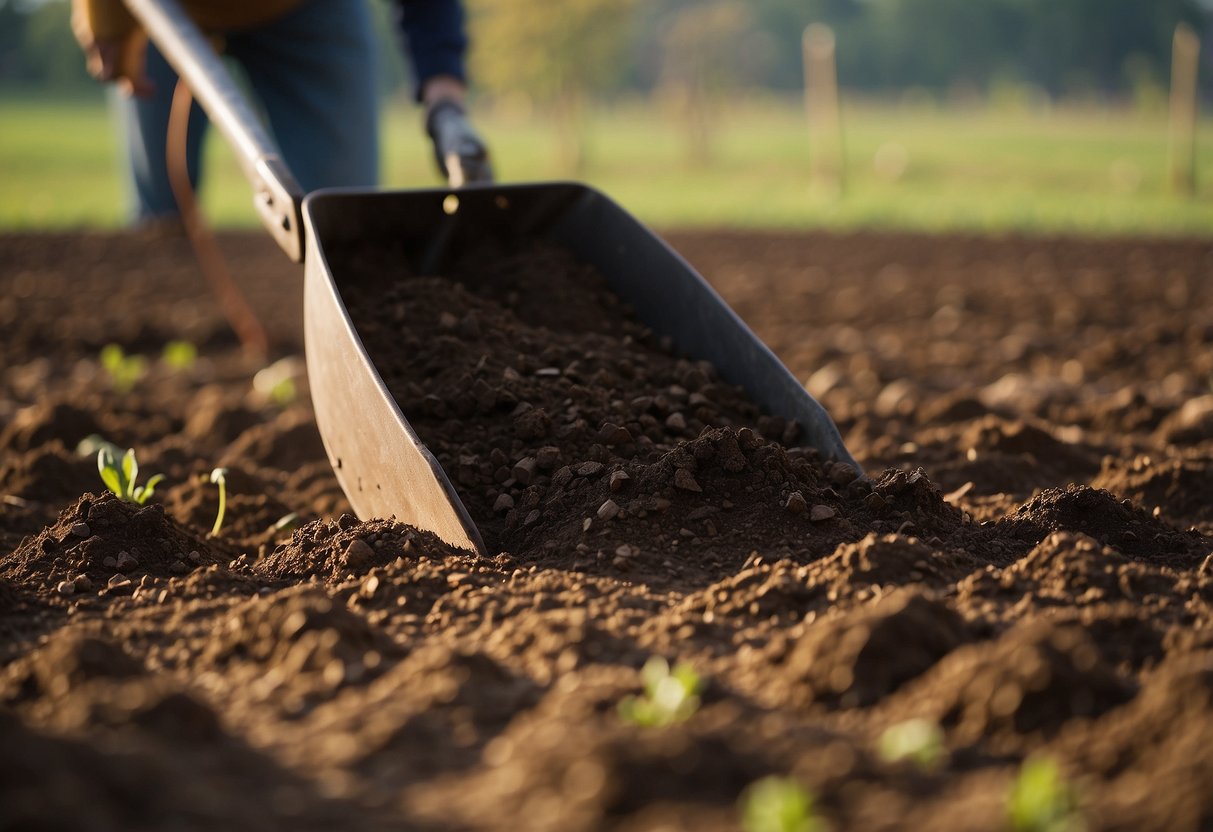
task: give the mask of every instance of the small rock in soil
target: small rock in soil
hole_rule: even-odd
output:
[[[512,470],[513,478],[523,485],[529,485],[533,480],[537,462],[534,457],[526,457],[516,463]]]
[[[835,509],[827,505],[819,504],[813,506],[810,516],[811,521],[816,522],[822,522],[834,518],[837,513]]]
[[[794,491],[789,496],[785,504],[785,509],[794,514],[799,515],[805,514],[808,510],[808,505],[804,497],[800,491]]]
[[[601,519],[608,521],[618,516],[620,512],[620,507],[614,500],[608,499],[601,505],[597,511],[597,516]]]
[[[674,478],[674,484],[677,488],[688,491],[697,492],[702,492],[702,488],[688,469],[681,468],[676,471]]]
[[[82,521],[73,524],[70,529],[70,533],[76,537],[87,538],[91,535],[91,530],[88,524]]]
[[[353,540],[346,546],[343,557],[343,565],[348,568],[355,569],[360,568],[372,562],[374,558],[374,550],[366,542],[359,538]]]

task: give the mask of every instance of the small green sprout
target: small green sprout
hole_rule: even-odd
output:
[[[886,761],[892,763],[909,760],[920,768],[929,769],[937,765],[944,754],[943,733],[939,726],[931,720],[917,718],[901,722],[890,727],[881,734],[878,743],[878,749],[881,757]]]
[[[178,372],[187,372],[192,369],[197,360],[198,352],[194,344],[188,341],[180,340],[174,340],[167,343],[162,352],[161,359],[164,364],[172,370]]]
[[[142,379],[146,372],[146,359],[140,355],[126,355],[123,349],[120,345],[112,343],[105,346],[100,352],[100,363],[109,375],[112,387],[119,392],[129,392]]]
[[[770,776],[752,783],[743,793],[741,799],[742,826],[745,832],[824,832],[826,824],[814,811],[814,797],[811,792],[792,779],[775,776]]]
[[[1079,810],[1076,792],[1064,778],[1056,760],[1046,756],[1033,756],[1024,761],[1008,797],[1008,811],[1011,828],[1017,832],[1078,832],[1086,828]]]
[[[698,709],[700,701],[698,695],[702,683],[700,677],[689,664],[681,663],[671,669],[667,661],[658,655],[647,660],[642,671],[645,691],[644,696],[629,695],[620,701],[618,708],[620,714],[625,720],[644,727],[663,727],[687,719]]]
[[[76,451],[77,455],[83,458],[96,457],[99,451],[106,447],[115,458],[120,458],[123,453],[121,448],[97,434],[89,434],[77,444]]]
[[[299,524],[299,516],[297,512],[290,512],[277,520],[270,528],[270,532],[276,535],[287,531],[291,531],[297,528]]]
[[[263,368],[254,375],[253,387],[261,395],[279,407],[284,408],[294,402],[298,396],[298,390],[295,379],[302,371],[301,361],[296,356],[289,356]]]
[[[222,467],[217,467],[210,473],[210,482],[218,485],[219,501],[217,514],[215,522],[211,531],[211,536],[217,536],[221,530],[226,510],[226,481],[227,469]]]
[[[119,461],[115,447],[109,442],[99,448],[97,459],[100,477],[108,489],[123,501],[143,505],[152,497],[156,485],[163,480],[163,475],[158,474],[150,477],[144,486],[137,486],[138,464],[133,449],[128,449]]]

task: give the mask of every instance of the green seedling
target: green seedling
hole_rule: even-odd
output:
[[[878,751],[885,761],[892,763],[908,760],[920,768],[927,769],[935,767],[944,755],[943,732],[935,722],[917,717],[891,726],[882,733],[878,742]]]
[[[1076,791],[1064,778],[1056,760],[1046,756],[1033,756],[1024,761],[1010,792],[1008,800],[1008,813],[1011,828],[1017,832],[1080,832],[1086,827],[1079,810]]]
[[[298,391],[295,379],[301,372],[301,363],[297,357],[288,356],[264,368],[256,373],[253,380],[253,387],[261,395],[279,407],[285,408],[297,399]]]
[[[745,832],[824,832],[826,825],[822,819],[815,814],[813,794],[791,778],[771,776],[754,782],[743,793],[741,799],[742,826]]]
[[[176,372],[187,372],[192,369],[197,360],[198,352],[194,344],[188,341],[175,340],[167,343],[162,351],[161,360],[167,367]]]
[[[97,434],[89,434],[77,444],[76,452],[79,457],[86,458],[91,457],[95,458],[101,449],[108,449],[115,459],[122,457],[123,451],[120,447]]]
[[[107,345],[101,350],[100,357],[101,364],[108,374],[113,388],[119,392],[129,392],[142,379],[146,372],[146,359],[140,355],[126,355],[122,347],[112,343]]]
[[[163,475],[158,474],[150,477],[144,486],[137,486],[138,466],[133,448],[128,449],[119,460],[116,447],[107,442],[100,447],[97,458],[99,474],[103,482],[110,491],[122,500],[143,506],[153,495],[156,485],[163,480]]]
[[[270,528],[270,532],[275,535],[280,534],[287,531],[291,531],[297,528],[299,523],[299,515],[295,512],[291,512],[278,519]]]
[[[219,494],[219,501],[216,519],[211,531],[211,536],[217,536],[221,530],[225,515],[226,507],[226,482],[227,468],[217,467],[211,472],[210,481],[218,486]]]
[[[620,715],[629,722],[644,727],[662,727],[683,721],[695,713],[700,703],[698,694],[702,685],[701,678],[688,663],[680,663],[672,669],[663,657],[655,656],[647,661],[642,671],[645,692],[643,696],[630,695],[621,700],[618,707]]]

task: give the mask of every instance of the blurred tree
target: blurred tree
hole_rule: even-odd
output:
[[[561,148],[566,167],[575,171],[584,165],[584,149],[579,122],[582,100],[588,95],[605,93],[617,88],[626,74],[629,33],[637,0],[566,0],[556,3],[529,3],[518,0],[466,0],[472,20],[476,46],[471,62],[478,87],[494,92],[528,96],[534,103],[554,109],[558,117]]]
[[[717,0],[709,3],[689,5],[676,12],[662,39],[663,59],[660,84],[657,91],[660,99],[676,113],[686,128],[689,158],[695,163],[706,163],[710,157],[718,103],[744,83],[747,68],[752,69],[759,64],[746,60],[752,50],[746,47],[755,35],[748,7],[739,0]]]

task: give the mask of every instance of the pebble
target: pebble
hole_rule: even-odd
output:
[[[608,499],[597,509],[597,515],[600,519],[607,520],[611,520],[618,516],[620,512],[620,507],[614,500]]]
[[[501,493],[493,505],[493,511],[499,513],[509,511],[515,507],[515,502],[513,497],[505,493]]]
[[[82,538],[88,538],[91,534],[91,530],[88,524],[82,521],[73,524],[70,528],[70,534]]]
[[[688,469],[681,468],[676,471],[674,478],[674,484],[677,488],[688,491],[697,492],[702,492],[702,488]]]
[[[863,499],[865,506],[871,511],[878,512],[884,510],[887,506],[885,499],[879,493],[873,492]]]
[[[90,578],[84,574],[80,574],[73,580],[74,586],[76,591],[83,592],[89,591],[93,589],[93,584]]]
[[[533,480],[537,462],[534,457],[525,457],[515,464],[512,470],[512,474],[515,480],[524,485],[529,485]]]
[[[832,483],[836,485],[844,486],[856,479],[858,475],[854,468],[848,464],[844,463],[835,463],[831,468],[829,472],[829,478]]]
[[[61,595],[67,596],[72,595],[76,592],[76,586],[74,581],[69,581],[65,580],[57,584],[56,591]]]
[[[621,470],[617,470],[610,475],[609,483],[610,491],[615,492],[620,491],[626,482],[630,480],[630,476],[625,472]]]
[[[602,472],[604,466],[602,463],[594,461],[587,461],[578,466],[576,472],[579,476],[586,477],[594,476]]]
[[[667,428],[677,431],[682,431],[686,430],[687,424],[685,417],[679,412],[674,412],[664,421]]]
[[[524,525],[529,526],[537,522],[541,516],[541,512],[538,510],[531,510],[526,517],[524,521]]]
[[[820,522],[834,518],[837,514],[836,510],[832,507],[823,504],[813,505],[810,517],[811,521],[816,522]]]
[[[131,585],[131,581],[125,576],[121,574],[114,574],[108,581],[107,586],[112,589]]]
[[[791,513],[798,515],[802,515],[806,513],[809,507],[803,495],[800,491],[793,491],[786,500],[784,508]]]
[[[361,539],[354,539],[348,543],[344,551],[343,560],[343,565],[349,568],[357,568],[373,561],[374,557],[374,550],[366,542]]]
[[[116,561],[116,568],[121,572],[126,572],[138,566],[138,562],[128,551],[122,551],[118,553]]]
[[[179,559],[172,562],[169,567],[170,574],[178,575],[184,575],[188,570],[188,568],[184,561]]]
[[[598,434],[598,440],[603,443],[611,446],[628,444],[633,441],[632,434],[624,427],[608,422],[603,425]]]
[[[108,556],[103,559],[102,564],[105,567],[111,569],[116,569],[118,564],[117,559],[112,556]]]
[[[550,470],[556,466],[560,459],[561,455],[559,448],[552,446],[543,446],[536,453],[536,461],[539,468],[543,470]]]
[[[200,563],[202,559],[200,553],[196,551],[190,551],[187,556],[187,559],[191,562],[196,564]]]

